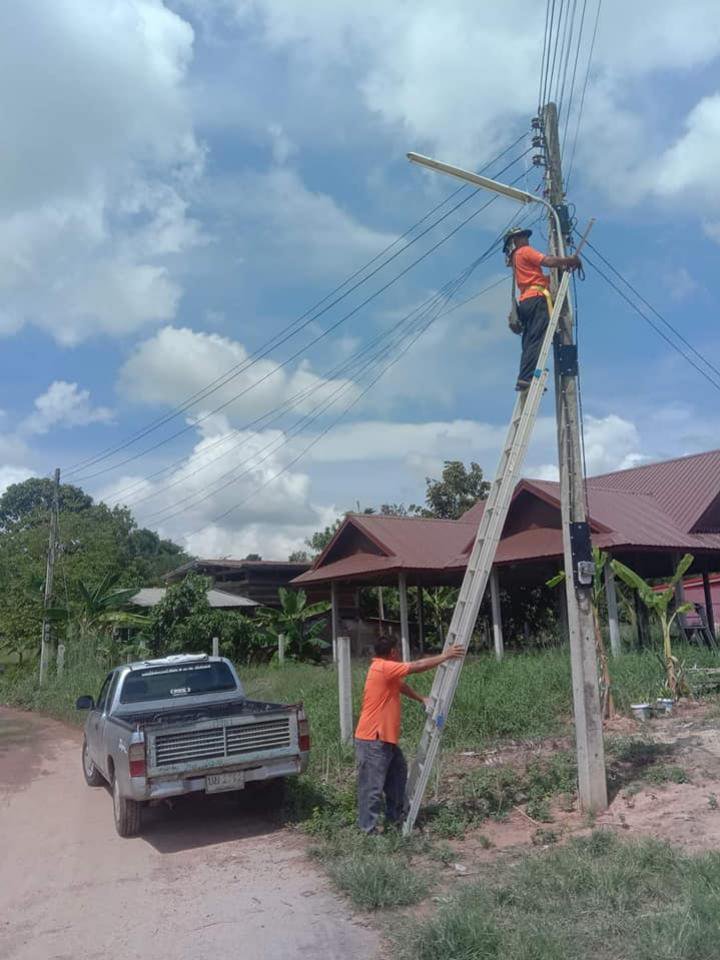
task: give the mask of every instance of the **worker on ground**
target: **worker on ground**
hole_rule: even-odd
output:
[[[514,281],[519,293],[519,302],[515,305],[514,296],[509,323],[511,329],[522,336],[522,352],[516,390],[521,391],[529,389],[549,320],[549,277],[543,273],[542,268],[576,270],[582,265],[578,256],[563,257],[546,255],[530,246],[529,239],[533,230],[514,226],[505,234],[503,248],[507,264],[513,268]]]
[[[429,699],[420,695],[404,682],[404,678],[411,674],[429,671],[448,660],[463,657],[464,651],[460,645],[453,645],[441,654],[412,662],[400,662],[397,647],[397,640],[380,636],[374,646],[375,654],[367,675],[359,721],[355,733],[355,742],[358,771],[358,820],[360,829],[368,835],[377,832],[378,822],[382,809],[382,797],[385,796],[385,818],[390,824],[399,826],[405,816],[407,768],[405,758],[398,744],[400,735],[401,715],[400,694],[421,703],[427,709],[430,703]]]

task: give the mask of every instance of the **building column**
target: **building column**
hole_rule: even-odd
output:
[[[410,660],[409,620],[408,615],[407,582],[407,577],[406,573],[402,572],[398,575],[399,598],[401,629],[401,641],[402,659],[406,662]]]
[[[339,601],[339,595],[337,583],[334,579],[331,583],[331,622],[332,644],[332,651],[333,663],[337,662],[337,640],[340,630]]]
[[[608,558],[604,570],[605,587],[608,615],[609,637],[612,656],[616,657],[620,655],[622,650],[617,601],[615,577]]]
[[[419,584],[417,587],[417,614],[418,632],[419,650],[421,654],[424,653],[424,622],[423,599],[423,588]]]
[[[503,659],[504,649],[500,597],[498,572],[497,568],[494,564],[491,569],[490,580],[491,602],[494,646],[496,659],[499,661]]]
[[[684,585],[682,579],[675,585],[675,602],[677,608],[685,602]],[[686,625],[685,616],[681,614],[676,619],[679,631],[683,640]],[[679,552],[673,555],[673,563],[676,569],[682,558],[682,556]]]
[[[704,595],[708,626],[714,637],[715,635],[715,622],[714,615],[712,594],[710,582],[709,573],[705,570],[702,575],[703,583]]]

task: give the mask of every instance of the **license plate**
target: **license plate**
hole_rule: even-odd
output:
[[[218,774],[206,776],[206,793],[222,792],[241,789],[244,787],[245,777],[243,770],[234,772]]]

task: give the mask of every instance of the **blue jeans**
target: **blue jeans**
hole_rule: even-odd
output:
[[[355,744],[358,775],[358,821],[360,829],[364,832],[369,833],[374,831],[382,811],[382,798],[384,793],[386,819],[393,824],[401,824],[407,807],[405,798],[407,775],[407,765],[401,749],[396,745],[379,740],[364,740],[356,739]]]

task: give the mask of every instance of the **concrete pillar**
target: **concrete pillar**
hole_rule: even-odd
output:
[[[332,650],[333,662],[337,662],[337,640],[340,628],[339,603],[339,595],[337,581],[331,581],[331,621],[332,643]]]
[[[504,650],[499,584],[497,567],[493,565],[490,576],[491,603],[494,647],[497,661],[503,660]]]
[[[675,602],[677,608],[685,602],[684,585],[682,579],[675,585]],[[681,636],[684,640],[684,634],[686,623],[684,615],[680,615],[675,619]],[[676,553],[673,557],[673,564],[676,569],[682,558],[682,554]]]
[[[58,678],[63,675],[64,667],[65,645],[61,643],[59,643],[57,649],[56,669]]]
[[[708,626],[714,637],[715,635],[715,624],[712,595],[709,575],[707,571],[703,571],[702,577],[703,581],[704,595]]]
[[[409,619],[408,614],[407,583],[407,576],[404,572],[400,572],[398,577],[400,616],[401,640],[402,659],[407,663],[410,659]]]
[[[219,637],[212,637],[212,657],[219,657]]]
[[[349,636],[338,636],[337,641],[337,652],[340,735],[342,744],[351,744],[353,737],[353,718],[350,640]]]
[[[605,587],[608,615],[609,637],[612,656],[616,657],[620,655],[622,650],[618,611],[615,577],[608,558],[604,570]]]
[[[424,653],[424,623],[423,600],[423,589],[419,584],[417,587],[417,612],[418,634],[419,650],[421,654]]]
[[[284,634],[278,634],[278,662],[280,665],[284,664],[285,656],[285,641],[286,639]]]

